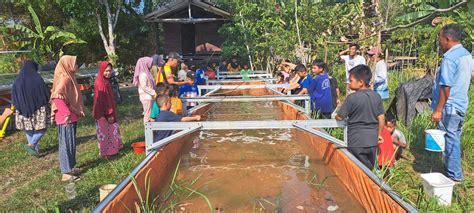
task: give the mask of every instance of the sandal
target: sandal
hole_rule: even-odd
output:
[[[26,145],[24,145],[24,149],[31,155],[37,157],[39,156],[39,154],[33,147]]]
[[[80,177],[78,176],[76,176],[68,174],[63,174],[62,177],[61,181],[65,182],[69,181],[70,182],[75,182],[80,180]]]
[[[82,173],[83,171],[83,169],[79,168],[73,168],[70,174],[73,175],[78,175]]]

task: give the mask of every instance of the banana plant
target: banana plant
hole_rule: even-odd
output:
[[[48,26],[44,28],[43,27],[36,13],[33,8],[29,5],[28,10],[29,11],[34,25],[30,28],[24,25],[20,24],[7,24],[6,27],[18,32],[11,37],[15,41],[17,41],[20,48],[31,48],[34,50],[38,51],[49,60],[59,57],[64,54],[63,49],[67,45],[86,43],[84,40],[77,38],[75,34],[60,29],[54,26]]]

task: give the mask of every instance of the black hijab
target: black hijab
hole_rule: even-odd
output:
[[[12,96],[13,104],[16,110],[18,110],[20,115],[27,117],[31,117],[37,109],[49,103],[50,93],[44,81],[37,71],[38,71],[38,65],[36,62],[29,60],[23,62],[23,64],[19,74],[14,83],[12,89]]]

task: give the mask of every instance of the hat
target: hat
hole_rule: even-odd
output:
[[[181,62],[183,61],[181,55],[179,53],[175,52],[170,52],[168,55],[167,59],[172,59],[170,58],[175,59],[176,59],[180,62]]]
[[[189,71],[186,73],[186,77],[193,79],[193,80],[196,79],[196,73],[193,71]]]
[[[382,51],[380,48],[376,47],[372,47],[367,53],[370,55],[379,55],[383,52]]]

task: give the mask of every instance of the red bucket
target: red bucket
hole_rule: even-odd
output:
[[[143,154],[145,151],[145,142],[134,142],[136,143],[132,143],[131,147],[132,147],[135,154]]]

